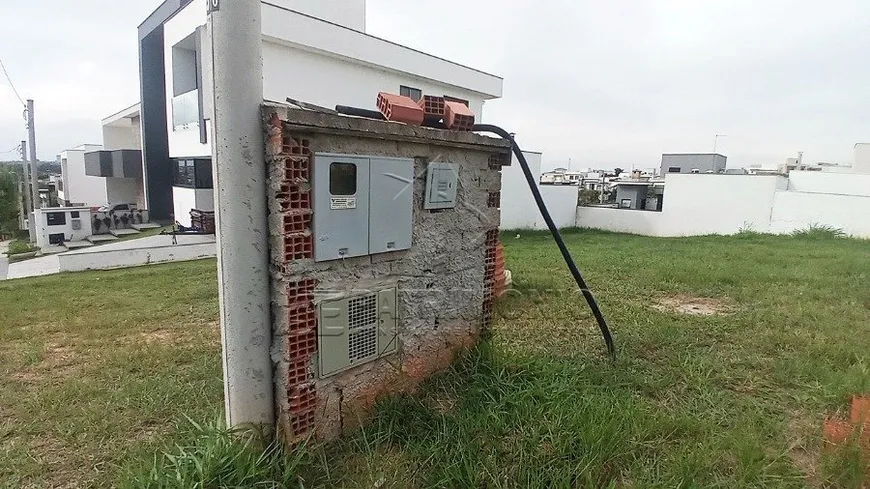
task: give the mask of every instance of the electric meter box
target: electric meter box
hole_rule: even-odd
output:
[[[437,162],[430,162],[427,168],[427,180],[425,194],[424,209],[428,210],[443,209],[451,209],[456,207],[458,179],[458,173],[457,166],[451,163]]]
[[[314,156],[312,181],[314,252],[315,261],[325,261],[407,249],[412,245],[414,159],[318,153]]]
[[[320,334],[318,336],[318,362],[319,376],[323,378],[394,353],[398,351],[397,318],[397,289],[390,288],[354,296],[323,300],[318,306],[318,321]]]

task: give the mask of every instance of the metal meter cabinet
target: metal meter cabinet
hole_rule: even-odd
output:
[[[322,300],[318,305],[318,361],[319,377],[324,378],[394,353],[398,351],[397,318],[397,290],[392,288],[357,295]]]
[[[427,168],[427,179],[425,193],[424,209],[428,210],[445,209],[456,208],[458,180],[458,170],[457,165],[451,163],[437,162],[430,162]]]
[[[313,224],[314,242],[314,259],[319,262],[408,249],[412,245],[414,159],[317,153],[314,158],[312,195],[314,212]]]

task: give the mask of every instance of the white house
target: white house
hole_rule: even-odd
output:
[[[85,171],[85,153],[102,149],[102,145],[92,144],[86,144],[61,152],[58,158],[61,168],[61,177],[57,182],[57,188],[59,204],[66,207],[79,206],[98,206],[106,204],[106,179],[87,175]]]
[[[503,80],[499,77],[366,34],[366,0],[323,1],[319,0],[270,0],[262,2],[264,99],[282,102],[290,98],[328,107],[340,104],[376,110],[376,94],[381,91],[406,94],[414,98],[426,94],[444,95],[468,102],[471,109],[480,117],[485,101],[501,97]],[[174,219],[188,226],[190,209],[212,210],[211,146],[210,39],[207,29],[207,0],[167,0],[139,26],[141,102],[146,203],[153,219]]]
[[[61,176],[57,183],[58,204],[65,207],[85,206],[90,207],[100,207],[108,204],[127,203],[144,205],[141,152],[137,150],[105,150],[102,145],[86,144],[62,152],[58,157],[61,168]]]

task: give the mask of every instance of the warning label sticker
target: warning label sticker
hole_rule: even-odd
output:
[[[332,210],[336,210],[357,209],[357,197],[331,197],[330,208]]]

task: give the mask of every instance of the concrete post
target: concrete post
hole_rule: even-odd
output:
[[[39,196],[38,171],[38,162],[36,149],[35,128],[34,101],[31,99],[27,99],[27,118],[30,156],[30,164],[31,162],[30,174],[32,193],[32,208],[35,210],[41,207]]]
[[[24,220],[27,219],[28,223],[29,238],[31,242],[35,242],[36,238],[35,231],[35,226],[33,226],[30,218],[32,210],[30,183],[30,176],[27,155],[27,141],[21,141],[21,151],[23,175],[21,190],[23,195],[21,200],[23,204],[22,212],[20,217],[21,229],[23,229]]]
[[[271,341],[266,169],[263,130],[260,108],[263,101],[261,4],[259,0],[209,0],[209,31],[211,35],[213,78],[213,153],[217,233],[219,288],[226,415],[228,425],[232,427],[249,424],[273,427],[275,422],[270,351]]]

